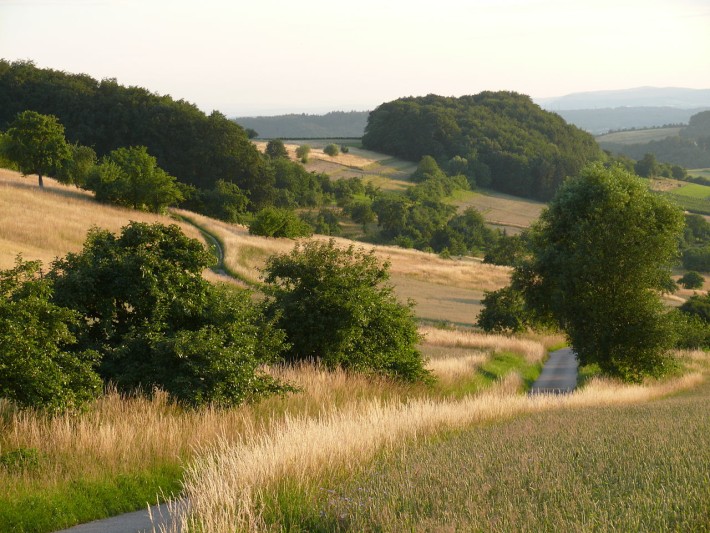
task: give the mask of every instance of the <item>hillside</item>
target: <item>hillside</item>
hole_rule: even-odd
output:
[[[568,122],[595,135],[600,135],[611,131],[622,130],[656,128],[672,124],[687,124],[691,116],[702,111],[710,109],[710,107],[687,108],[657,107],[633,107],[562,110],[553,110]]]
[[[603,155],[592,136],[567,123],[558,115],[543,110],[524,95],[508,92],[484,92],[477,95],[451,98],[434,95],[404,98],[382,104],[370,114],[365,134],[362,141],[365,148],[386,153],[416,162],[426,155],[433,156],[442,166],[455,157],[463,158],[467,167],[466,173],[472,175],[478,185],[491,188],[512,195],[541,200],[549,200],[566,176],[574,175],[590,161],[601,159]]]
[[[363,135],[369,111],[353,111],[347,112],[335,111],[323,115],[301,114],[291,114],[275,116],[240,117],[234,119],[241,127],[253,129],[257,132],[260,139],[270,139],[279,138],[283,139],[334,138],[359,138]]]
[[[176,223],[172,218],[98,204],[87,194],[72,187],[63,186],[48,178],[45,193],[38,190],[31,177],[23,178],[13,171],[0,170],[0,268],[12,268],[16,254],[22,253],[25,260],[39,259],[46,263],[69,252],[81,250],[88,229],[94,226],[116,231],[131,220],[151,222]],[[446,260],[432,254],[398,248],[366,245],[375,250],[379,258],[391,260],[392,279],[398,296],[404,300],[411,298],[417,302],[416,313],[420,319],[435,322],[440,321],[472,325],[478,313],[484,290],[494,290],[508,284],[509,268],[483,264],[475,259]],[[258,283],[261,269],[270,255],[289,251],[297,241],[250,236],[246,227],[221,222],[186,211],[176,211],[182,216],[197,223],[222,242],[225,250],[225,266],[249,283]],[[177,222],[189,236],[203,240],[198,230],[188,222]],[[353,243],[349,240],[335,239],[345,247]],[[208,279],[216,279],[216,275],[208,273]],[[329,239],[317,235],[314,239]]]

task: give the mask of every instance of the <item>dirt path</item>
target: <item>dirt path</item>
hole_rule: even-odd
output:
[[[533,384],[529,394],[550,393],[568,393],[575,389],[577,381],[578,363],[574,353],[571,348],[565,348],[551,353],[539,377]]]

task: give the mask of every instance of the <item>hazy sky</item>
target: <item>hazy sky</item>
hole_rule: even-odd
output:
[[[710,0],[354,0],[348,2],[325,0],[0,0],[0,57],[11,60],[32,59],[40,67],[85,73],[99,79],[112,76],[125,85],[136,85],[194,103],[207,112],[215,108],[231,116],[339,110],[367,110],[396,97],[432,93],[458,96],[488,90],[512,90],[538,97],[559,96],[573,92],[651,86],[710,88]]]

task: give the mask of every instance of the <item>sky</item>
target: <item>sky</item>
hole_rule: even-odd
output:
[[[710,88],[710,0],[361,0],[346,2],[327,0],[0,0],[0,59],[34,61],[38,67],[87,74],[95,78],[116,78],[122,85],[134,85],[191,102],[206,112],[217,110],[229,116],[274,115],[284,113],[321,113],[336,110],[373,110],[378,104],[404,96],[475,94],[484,90],[511,90],[539,98],[599,90],[624,89],[643,86]]]

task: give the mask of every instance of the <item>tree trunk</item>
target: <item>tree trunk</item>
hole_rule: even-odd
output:
[[[38,181],[40,189],[43,189],[44,187],[42,174],[38,174]]]

